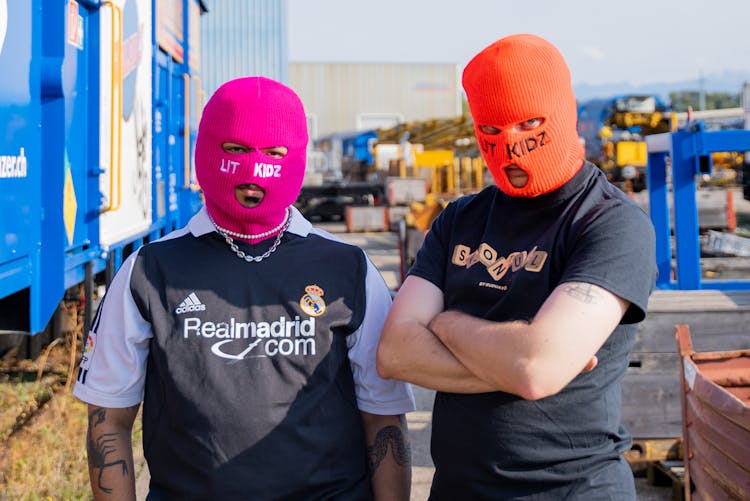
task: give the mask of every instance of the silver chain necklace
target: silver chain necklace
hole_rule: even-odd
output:
[[[259,262],[271,255],[276,250],[280,243],[283,235],[290,225],[291,219],[291,209],[288,209],[286,218],[280,232],[277,235],[275,240],[269,249],[264,253],[258,256],[252,256],[239,249],[237,245],[224,229],[218,226],[207,211],[209,219],[216,229],[219,234],[223,236],[226,242],[237,256],[247,262]]]

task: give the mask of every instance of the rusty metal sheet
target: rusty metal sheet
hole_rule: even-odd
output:
[[[706,440],[694,426],[688,428],[688,440],[690,449],[688,453],[688,466],[691,478],[695,487],[693,494],[698,493],[709,499],[746,499],[746,493],[750,492],[750,477],[747,470],[727,457],[724,452]]]
[[[750,393],[750,350],[696,353],[693,349],[688,326],[679,324],[676,328],[676,336],[682,361],[680,374],[683,388],[681,399],[686,467],[685,476],[685,498],[689,501],[693,499],[743,499],[750,490],[750,410],[747,397]]]
[[[747,462],[750,457],[750,435],[738,425],[716,410],[713,406],[697,397],[695,393],[687,393],[688,419],[687,427],[689,432],[698,434],[709,444],[730,460],[740,465]]]

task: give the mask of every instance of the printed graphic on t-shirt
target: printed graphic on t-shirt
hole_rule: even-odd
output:
[[[296,315],[292,318],[282,315],[276,318],[265,320],[245,321],[232,317],[220,319],[212,318],[210,307],[200,302],[195,293],[189,294],[175,310],[181,331],[182,338],[187,341],[202,339],[216,340],[210,344],[210,351],[214,356],[235,361],[262,357],[313,356],[317,353],[316,340],[316,318],[325,313],[326,305],[322,298],[324,291],[318,285],[308,285],[299,302],[302,312],[308,314],[307,319],[302,315]]]
[[[535,245],[531,250],[515,251],[503,257],[492,247],[486,243],[482,243],[476,250],[472,251],[470,247],[461,244],[455,245],[451,261],[453,265],[469,268],[478,263],[484,265],[491,278],[499,282],[509,271],[515,273],[522,269],[529,272],[538,273],[543,268],[548,256],[547,252],[539,249]]]

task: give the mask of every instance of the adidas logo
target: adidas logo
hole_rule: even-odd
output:
[[[181,302],[179,306],[176,308],[175,313],[179,314],[197,311],[205,311],[206,307],[198,298],[194,292],[193,292]]]

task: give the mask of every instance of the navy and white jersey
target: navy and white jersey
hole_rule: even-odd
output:
[[[365,443],[359,410],[380,415],[399,415],[416,408],[409,384],[380,378],[375,369],[375,355],[382,325],[392,300],[384,281],[362,250],[315,228],[294,209],[289,227],[276,250],[260,262],[247,262],[239,258],[215,230],[203,209],[182,229],[140,249],[127,259],[106,292],[89,334],[74,394],[84,402],[111,408],[129,407],[143,400],[144,449],[151,476],[151,491],[185,499],[243,496],[254,498],[368,498],[369,488],[365,460]],[[272,246],[273,237],[256,245],[235,242],[246,254],[261,255]]]
[[[433,416],[432,453],[436,468],[431,499],[634,499],[633,475],[620,454],[630,446],[630,436],[621,424],[621,379],[625,373],[638,322],[643,320],[656,275],[653,225],[643,211],[619,189],[610,184],[597,167],[587,162],[567,184],[551,193],[528,199],[507,196],[494,186],[452,202],[435,221],[409,273],[431,281],[444,292],[445,307],[492,321],[531,320],[558,284],[575,281],[598,285],[631,303],[622,320],[597,353],[598,365],[593,371],[580,374],[559,393],[533,402],[505,392],[474,394],[437,393]]]

